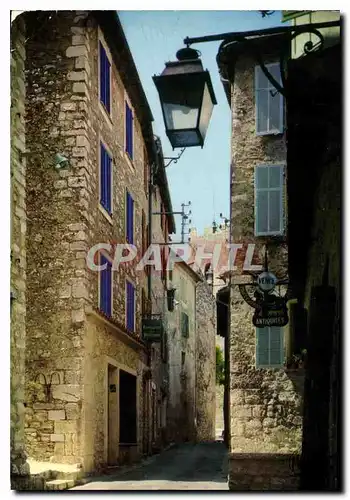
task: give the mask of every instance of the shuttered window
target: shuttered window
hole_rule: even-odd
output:
[[[272,235],[281,235],[284,231],[283,191],[284,181],[284,169],[283,165],[263,165],[255,167],[255,236]]]
[[[276,89],[263,73],[259,65],[255,67],[255,92],[256,126],[256,135],[266,135],[283,133],[283,124],[284,104],[283,97]],[[267,69],[277,82],[281,83],[280,67],[278,63],[266,64]]]
[[[284,330],[280,327],[266,327],[262,328],[256,328],[256,368],[275,368],[282,367],[284,363]]]
[[[183,312],[181,312],[181,332],[183,337],[188,337],[189,335],[189,318],[187,314]]]
[[[125,103],[125,150],[128,154],[131,160],[132,158],[133,160],[133,115],[132,110],[129,106],[126,100]]]
[[[128,191],[126,191],[126,239],[129,244],[133,244],[134,242],[134,201],[132,197]]]
[[[101,42],[99,42],[99,50],[100,72],[100,100],[109,114],[110,114],[110,70],[111,66],[108,57],[104,48]]]
[[[99,272],[99,278],[100,282],[99,285],[99,308],[106,316],[111,317],[112,315],[112,264],[104,255],[100,255],[100,265],[102,266],[106,264],[105,270]]]
[[[111,197],[112,189],[112,159],[111,157],[102,143],[100,143],[100,202],[104,209],[110,214],[112,213],[112,195]]]
[[[127,329],[133,332],[135,331],[135,289],[134,285],[130,282],[126,280],[126,325]]]

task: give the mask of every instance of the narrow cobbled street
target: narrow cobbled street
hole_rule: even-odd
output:
[[[227,467],[226,462],[227,450],[222,442],[194,444],[187,443],[172,447],[158,455],[147,460],[139,466],[130,471],[122,472],[115,475],[110,475],[91,479],[89,483],[76,487],[71,490],[178,490],[228,490],[227,479]]]

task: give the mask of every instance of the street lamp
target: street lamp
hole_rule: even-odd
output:
[[[189,48],[182,48],[176,54],[178,61],[167,62],[161,75],[153,77],[160,99],[166,131],[168,137],[173,149],[196,146],[203,147],[206,134],[214,105],[217,104],[209,72],[204,70],[197,50]]]

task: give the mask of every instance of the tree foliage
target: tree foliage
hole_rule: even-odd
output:
[[[221,385],[223,385],[225,380],[225,363],[223,354],[222,349],[218,346],[216,346],[216,384]]]

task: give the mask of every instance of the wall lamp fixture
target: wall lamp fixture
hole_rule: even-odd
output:
[[[217,57],[222,78],[228,80],[230,75],[226,74],[226,65],[232,58],[230,50],[239,44],[245,46],[247,51],[252,55],[268,80],[281,95],[287,96],[285,71],[286,61],[289,57],[291,41],[298,36],[304,34],[314,34],[317,40],[309,40],[304,43],[304,55],[320,50],[324,47],[324,37],[320,29],[340,26],[340,20],[337,21],[291,26],[283,26],[260,30],[241,32],[230,32],[184,39],[185,48],[179,50],[176,55],[178,60],[174,62],[166,62],[164,71],[158,76],[154,76],[153,80],[158,90],[166,132],[173,149],[196,146],[203,146],[213,108],[217,102],[208,70],[204,71],[199,52],[189,46],[198,43],[221,41]],[[266,66],[259,38],[264,39],[269,35],[279,35],[280,67],[280,79],[272,75]]]

